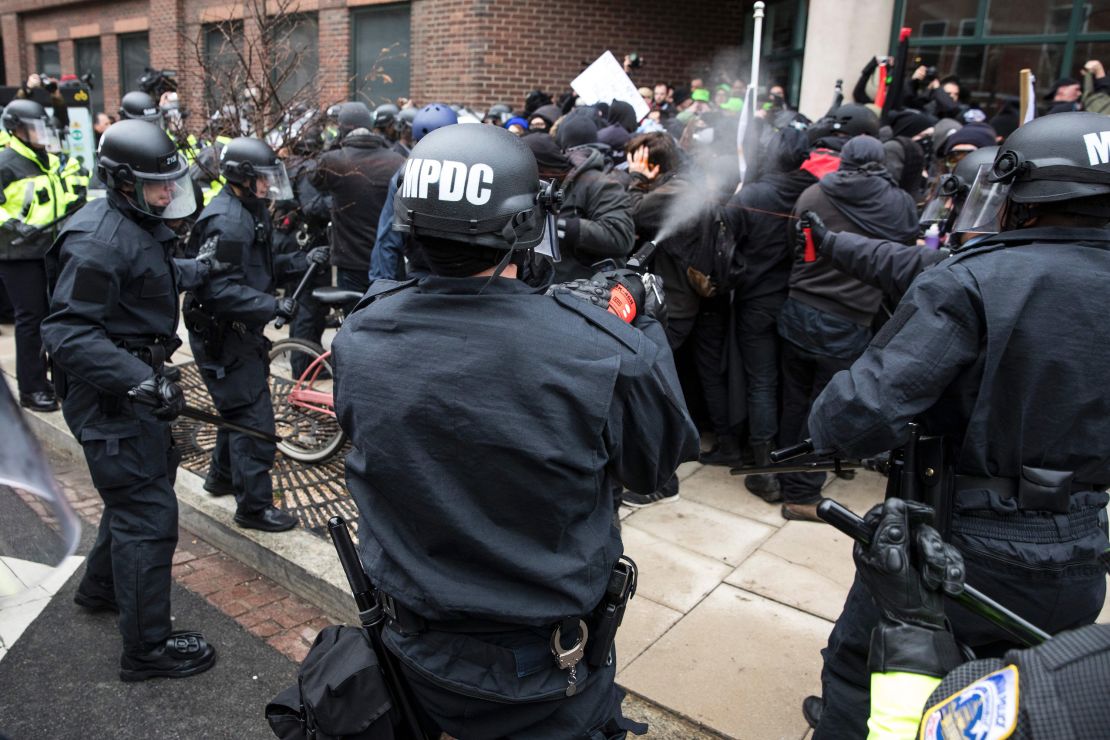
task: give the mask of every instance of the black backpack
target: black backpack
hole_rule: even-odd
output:
[[[299,670],[297,684],[283,691],[267,705],[265,713],[272,730],[280,740],[394,740],[392,703],[375,653],[364,628],[334,625],[321,630]]]
[[[687,267],[687,276],[691,284],[702,298],[726,294],[738,286],[745,271],[745,264],[741,255],[736,249],[736,239],[723,207],[713,202],[702,217],[699,247],[694,260]]]

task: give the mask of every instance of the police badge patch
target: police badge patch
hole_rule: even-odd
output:
[[[1003,740],[1011,736],[1016,726],[1018,715],[1019,683],[1018,668],[1012,664],[978,680],[934,707],[923,719],[921,725],[920,740]]]

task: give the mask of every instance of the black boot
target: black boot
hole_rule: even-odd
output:
[[[20,393],[19,396],[20,405],[33,411],[40,412],[49,412],[57,410],[59,406],[56,396],[52,391],[37,391],[30,393]]]
[[[781,501],[781,494],[779,484],[775,474],[753,474],[745,476],[744,482],[747,489],[768,503],[775,503]],[[769,455],[774,446],[772,441],[752,442],[752,448],[755,465],[760,467],[772,464]]]
[[[203,485],[204,490],[215,496],[234,495],[236,490],[231,480],[221,475],[213,469],[210,468]]]
[[[741,451],[736,436],[729,434],[718,436],[717,443],[707,452],[701,454],[699,460],[702,464],[712,465],[736,466],[741,464]]]
[[[215,648],[208,644],[199,632],[180,631],[172,634],[165,643],[148,652],[136,655],[124,654],[121,658],[120,679],[126,682],[135,682],[157,677],[180,678],[195,675],[210,669],[216,662]]]
[[[235,513],[234,521],[238,527],[271,532],[280,532],[294,528],[299,520],[294,516],[271,505],[260,511],[248,513]]]

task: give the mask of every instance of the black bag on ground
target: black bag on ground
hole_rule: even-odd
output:
[[[265,713],[272,730],[280,740],[327,740],[343,738],[347,740],[393,740],[394,735],[391,712],[392,704],[375,652],[363,628],[334,625],[327,627],[320,632],[299,670],[297,684],[283,691],[267,705]]]

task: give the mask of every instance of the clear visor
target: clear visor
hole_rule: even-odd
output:
[[[195,193],[190,175],[187,170],[175,179],[156,180],[137,177],[135,205],[143,212],[155,217],[167,220],[181,219],[192,215],[196,209]]]
[[[0,621],[6,605],[27,604],[36,600],[47,601],[65,582],[82,559],[72,556],[78,544],[80,531],[79,522],[47,467],[43,454],[6,386],[0,389],[0,422],[5,430],[5,442],[0,447]]]
[[[292,188],[284,164],[280,162],[275,165],[269,166],[255,166],[255,179],[254,183],[255,197],[277,201],[284,200],[291,200],[293,196]]]
[[[61,144],[57,130],[52,126],[47,125],[47,122],[41,119],[34,119],[21,122],[26,128],[28,141],[32,146],[44,148],[47,152],[56,153],[61,152]]]
[[[1010,183],[991,182],[989,178],[993,168],[993,163],[986,163],[980,166],[977,175],[953,228],[954,233],[980,233],[993,234],[1001,231],[1001,217],[1004,206],[1009,196],[1011,187]]]

